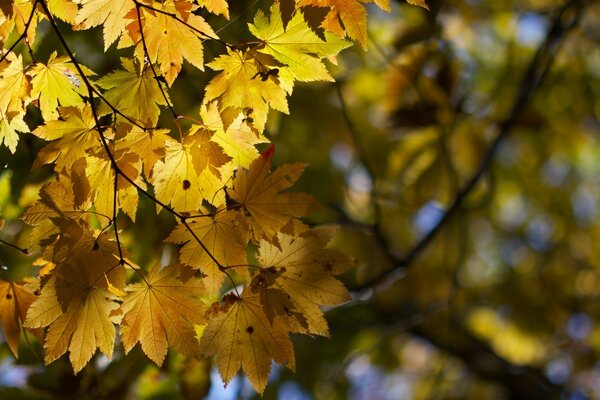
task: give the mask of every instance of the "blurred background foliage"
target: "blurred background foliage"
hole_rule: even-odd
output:
[[[264,399],[600,399],[600,161],[600,3],[591,1],[519,0],[429,0],[430,12],[397,1],[389,14],[370,7],[368,53],[356,46],[344,52],[332,67],[337,83],[300,85],[290,99],[290,115],[270,114],[267,133],[275,145],[275,162],[304,161],[311,165],[296,188],[315,195],[322,206],[309,221],[314,224],[339,223],[342,227],[334,246],[355,256],[358,266],[344,277],[356,300],[328,312],[332,338],[296,337],[297,374],[275,367]],[[41,347],[32,337],[21,342],[21,358],[15,362],[5,345],[0,347],[0,399],[90,398],[141,399],[253,398],[255,393],[240,375],[225,390],[209,360],[191,360],[174,353],[160,370],[137,349],[125,358],[119,350],[111,361],[99,356],[75,377],[64,358],[44,368],[39,360]],[[5,220],[0,239],[27,247],[29,229],[18,219],[49,175],[49,168],[30,169],[42,142],[32,135],[22,135],[15,156],[0,148],[0,217]],[[123,239],[133,259],[144,266],[163,256],[160,244],[175,223],[165,212],[156,217],[153,204],[142,202],[136,225],[122,217]],[[66,37],[83,62],[101,75],[118,67],[121,50],[103,54],[100,29],[72,33],[63,25]],[[199,73],[187,64],[170,94],[179,113],[196,116],[204,87],[214,73]],[[246,24],[258,9],[267,9],[269,1],[230,1],[233,23],[215,17],[211,22],[227,42],[238,43],[249,38]],[[31,257],[0,245],[3,277],[17,280],[35,273]],[[43,61],[59,45],[44,22],[39,27],[35,53]],[[206,42],[207,60],[223,52],[219,44]]]

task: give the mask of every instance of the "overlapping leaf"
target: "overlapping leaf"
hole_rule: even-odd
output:
[[[185,281],[180,280],[180,272],[178,267],[173,265],[161,269],[157,263],[150,271],[147,277],[141,282],[128,285],[125,289],[128,293],[123,302],[122,308],[124,315],[121,327],[121,336],[126,354],[139,342],[145,354],[158,365],[162,364],[170,345],[180,352],[192,356],[198,356],[200,352],[199,342],[195,337],[194,324],[199,324],[203,322],[205,306],[201,298],[205,292],[203,282],[195,277]]]
[[[293,193],[281,192],[294,184],[305,169],[306,165],[297,163],[283,165],[270,174],[270,169],[272,161],[273,151],[272,149],[251,163],[248,169],[239,169],[233,182],[233,188],[228,191],[229,196],[241,207],[251,226],[255,238],[273,238],[292,218],[305,216],[315,209],[316,204],[312,197],[303,193]]]
[[[271,368],[272,361],[282,364],[293,370],[295,369],[295,360],[292,343],[289,337],[287,328],[276,321],[271,322],[266,316],[258,296],[249,292],[245,292],[239,297],[231,293],[224,298],[223,304],[215,305],[207,325],[203,332],[200,342],[202,353],[206,356],[216,355],[216,362],[223,381],[228,384],[241,367],[254,387],[260,394],[264,391]]]

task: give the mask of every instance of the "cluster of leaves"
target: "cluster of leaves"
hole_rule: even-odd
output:
[[[213,355],[225,384],[242,368],[257,391],[264,391],[273,360],[294,370],[294,354],[289,334],[328,335],[328,328],[320,306],[341,304],[349,299],[348,292],[335,277],[351,266],[350,257],[326,248],[336,228],[310,228],[300,220],[315,208],[315,201],[307,194],[286,192],[302,174],[305,164],[288,164],[271,171],[273,146],[261,154],[255,145],[269,142],[263,134],[270,109],[288,113],[287,99],[297,82],[332,81],[323,60],[335,61],[336,54],[351,44],[347,37],[367,46],[365,0],[307,0],[274,2],[267,13],[259,11],[248,26],[256,41],[239,44],[224,43],[202,16],[208,12],[230,18],[226,0],[169,0],[161,2],[144,0],[21,0],[2,4],[0,18],[0,43],[4,49],[0,61],[0,141],[14,153],[21,133],[31,132],[25,119],[28,109],[38,109],[44,122],[30,133],[49,142],[37,155],[35,165],[53,165],[54,179],[42,186],[38,200],[21,218],[32,226],[31,249],[39,250],[39,276],[24,284],[0,281],[0,313],[10,348],[16,356],[21,324],[43,339],[46,364],[68,352],[75,373],[83,369],[97,350],[111,357],[118,329],[126,354],[139,342],[144,353],[159,366],[164,360],[169,346],[184,354],[197,357]],[[166,266],[138,267],[120,241],[117,220],[120,212],[135,223],[140,195],[149,198],[162,211],[174,215],[178,224],[164,242],[181,244],[179,258]],[[102,25],[105,52],[112,46],[131,49],[131,57],[122,59],[122,68],[100,77],[78,60],[61,33],[56,18],[79,30]],[[177,115],[168,93],[181,70],[184,59],[201,71],[206,66],[218,72],[207,85],[198,117]],[[43,19],[63,45],[44,62],[36,60],[33,49],[37,26]],[[205,40],[221,42],[226,52],[205,64],[202,48]],[[162,110],[170,112],[178,131],[174,134],[157,124]],[[373,0],[380,8],[389,10],[389,0]],[[17,50],[22,42],[30,52]],[[408,1],[423,6],[423,1]]]

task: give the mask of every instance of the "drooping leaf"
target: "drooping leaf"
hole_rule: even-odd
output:
[[[18,115],[9,120],[9,119],[0,115],[0,145],[4,143],[9,149],[13,154],[16,150],[17,143],[19,137],[17,131],[22,132],[29,132],[29,128],[23,119],[24,115]]]
[[[79,28],[84,29],[88,29],[103,24],[104,51],[106,51],[114,41],[118,39],[125,29],[128,22],[125,16],[131,9],[135,8],[134,2],[130,0],[81,0],[80,4],[82,5],[77,14],[75,21]]]
[[[18,343],[23,323],[30,305],[36,300],[36,295],[24,285],[14,282],[0,280],[0,319],[2,320],[3,332],[10,349],[16,358],[18,358]]]
[[[39,153],[34,165],[46,164],[56,162],[55,171],[61,171],[70,169],[76,161],[87,156],[91,150],[96,147],[100,147],[99,135],[95,129],[95,122],[92,115],[91,107],[86,106],[82,108],[76,107],[63,107],[59,108],[60,119],[47,121],[46,124],[38,126],[32,133],[41,138],[52,142],[44,147]]]
[[[233,184],[233,188],[227,191],[231,198],[240,205],[252,228],[255,239],[263,237],[273,238],[281,228],[289,222],[292,218],[305,216],[315,209],[316,203],[312,197],[303,193],[293,193],[281,192],[294,184],[299,178],[306,166],[299,163],[282,165],[270,174],[270,169],[272,161],[273,151],[268,152],[252,162],[248,169],[241,169],[237,171]]]
[[[200,353],[199,341],[195,338],[194,324],[202,324],[205,306],[201,298],[205,293],[204,285],[200,279],[192,278],[184,282],[180,278],[180,272],[177,266],[168,266],[162,269],[157,263],[150,271],[147,277],[141,282],[129,285],[124,289],[128,293],[123,302],[122,308],[124,316],[121,326],[121,336],[126,354],[139,342],[145,354],[158,365],[162,365],[169,345],[184,354],[197,357]]]
[[[292,370],[296,369],[292,342],[289,337],[286,327],[276,321],[270,322],[265,313],[257,295],[245,291],[240,297],[230,294],[224,297],[223,304],[215,305],[208,323],[199,342],[203,353],[206,357],[216,354],[216,362],[223,381],[227,384],[235,375],[240,368],[245,372],[249,380],[257,392],[262,393],[267,383],[272,361],[286,366]]]
[[[223,267],[240,266],[247,264],[246,249],[246,242],[243,236],[243,228],[240,223],[237,213],[222,209],[212,215],[188,220],[191,231],[183,224],[179,224],[171,233],[165,241],[175,243],[185,243],[180,252],[180,262],[199,269],[206,275],[205,282],[208,292],[213,295],[219,291],[225,278],[225,274],[219,268],[213,258]]]
[[[288,302],[284,313],[277,311],[273,313],[283,317],[301,333],[328,335],[327,325],[320,309],[321,305],[336,305],[350,300],[349,294],[341,282],[333,276],[345,271],[353,264],[347,255],[324,248],[332,238],[337,229],[329,227],[306,232],[297,237],[278,233],[278,246],[266,241],[260,242],[258,260],[264,268],[255,279],[253,287],[267,291],[260,299],[281,307]],[[276,293],[269,293],[274,288]],[[285,295],[289,295],[289,300]]]
[[[191,2],[183,0],[168,0],[162,3],[152,2],[151,7],[160,11],[160,12],[142,8],[144,17],[142,22],[144,39],[149,61],[158,63],[160,72],[170,87],[179,73],[184,59],[200,70],[204,70],[203,51],[203,39],[218,37],[202,17],[193,13],[196,8]],[[144,60],[144,48],[141,35],[139,31],[139,22],[136,21],[130,24],[130,33],[138,44],[136,51],[139,59]],[[173,18],[172,16],[179,18],[183,23]]]

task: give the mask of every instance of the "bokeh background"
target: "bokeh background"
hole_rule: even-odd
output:
[[[341,230],[333,246],[356,257],[356,268],[342,277],[355,296],[352,302],[327,312],[332,337],[295,337],[297,373],[275,366],[263,399],[600,399],[600,3],[592,1],[517,0],[428,0],[430,11],[393,0],[391,14],[369,5],[369,44],[367,53],[357,46],[343,52],[331,69],[338,82],[298,85],[290,99],[290,115],[270,114],[267,133],[275,145],[275,164],[298,160],[311,164],[295,189],[313,194],[323,207],[308,219],[311,224],[339,223]],[[21,342],[20,360],[14,360],[6,345],[0,346],[0,399],[106,398],[119,399],[249,399],[257,396],[241,374],[224,389],[211,360],[190,360],[172,352],[162,368],[155,367],[137,348],[126,358],[119,349],[111,361],[99,356],[75,377],[64,358],[44,368],[38,359],[42,347],[31,337]],[[22,135],[15,155],[0,147],[0,218],[6,220],[1,239],[28,247],[28,228],[17,220],[52,171],[45,168],[30,169],[42,142],[32,135]],[[147,265],[167,251],[160,244],[175,223],[166,213],[156,216],[153,204],[142,201],[136,225],[122,217],[124,243],[137,263]],[[126,50],[102,52],[101,30],[71,32],[62,24],[66,39],[83,62],[101,75],[117,68]],[[186,65],[170,94],[179,114],[197,115],[205,84],[215,75]],[[232,23],[218,17],[210,20],[224,40],[235,44],[250,39],[246,24],[259,9],[268,9],[270,0],[230,1]],[[17,280],[34,273],[33,258],[0,245],[1,277]],[[59,47],[47,24],[40,24],[34,52],[41,61]],[[224,52],[220,44],[205,42],[207,60]],[[40,122],[33,108],[28,122],[31,128]],[[171,124],[168,114],[161,123]]]

